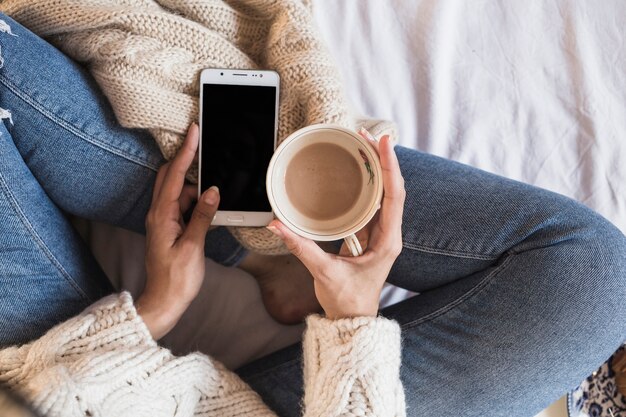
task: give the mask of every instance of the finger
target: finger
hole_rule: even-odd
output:
[[[158,199],[162,201],[168,201],[170,202],[177,201],[181,193],[185,180],[185,176],[194,159],[198,145],[199,140],[198,127],[194,122],[190,127],[183,145],[176,156],[171,162],[168,171],[165,176],[161,190]]]
[[[169,162],[161,166],[159,170],[158,171],[154,186],[153,188],[152,201],[153,205],[157,199],[161,189],[163,181],[168,170],[170,165]]]
[[[198,191],[198,186],[194,184],[186,184],[184,186],[179,199],[179,204],[181,213],[185,213],[189,210],[193,203],[197,199]]]
[[[369,238],[370,234],[371,226],[377,220],[378,213],[376,213],[374,218],[363,228],[355,234],[364,252],[366,252],[369,244]],[[341,246],[339,253],[340,256],[349,257],[353,256],[350,250],[345,241],[344,241]]]
[[[358,132],[360,136],[361,136],[369,142],[375,149],[378,154],[380,154],[379,147],[379,141],[367,130],[363,127],[361,127]]]
[[[205,238],[218,207],[220,198],[219,190],[216,186],[212,186],[202,194],[195,207],[188,225],[183,235],[183,239],[192,241],[204,248]]]
[[[331,256],[325,252],[313,241],[300,236],[293,232],[278,220],[274,220],[266,227],[283,241],[291,253],[299,259],[314,276],[318,275],[322,266],[331,261]]]
[[[388,135],[381,138],[380,149],[380,158],[382,171],[384,194],[378,223],[384,238],[382,242],[386,244],[401,234],[402,217],[405,199],[404,180],[401,173],[398,160],[393,148],[394,144]]]

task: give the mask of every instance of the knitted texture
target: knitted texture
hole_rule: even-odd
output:
[[[0,382],[17,391],[45,416],[115,417],[122,416],[217,416],[276,416],[265,405],[259,396],[234,374],[207,356],[197,353],[176,357],[156,344],[134,307],[128,292],[104,298],[77,316],[55,327],[39,339],[26,345],[0,350]],[[333,322],[314,315],[307,320],[308,328],[304,341],[305,381],[305,417],[366,416],[405,416],[404,396],[399,378],[400,354],[400,331],[397,323],[381,318],[360,318]]]
[[[364,416],[393,417],[404,415],[405,405],[404,393],[399,374],[401,357],[391,352],[400,352],[400,331],[397,323],[389,320],[364,317],[332,321],[318,316],[312,316],[307,319],[307,330],[304,340],[304,378],[306,387],[304,405],[308,415],[317,416]]]
[[[149,129],[167,160],[174,157],[191,122],[198,119],[199,73],[204,68],[217,67],[251,69],[265,68],[275,70],[281,75],[281,96],[279,112],[278,143],[299,128],[316,123],[335,123],[348,128],[356,128],[335,67],[314,26],[308,1],[298,0],[3,0],[0,9],[34,32],[48,40],[68,55],[87,66],[109,100],[120,124],[125,127]],[[263,228],[230,228],[231,233],[247,248],[260,253],[271,254],[287,253],[281,240]],[[198,174],[195,169],[190,178],[194,182]]]

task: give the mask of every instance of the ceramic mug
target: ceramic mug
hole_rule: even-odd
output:
[[[380,207],[383,191],[382,170],[377,152],[367,139],[352,131],[336,125],[328,124],[316,124],[301,129],[293,133],[283,141],[274,153],[268,168],[266,182],[267,195],[275,216],[293,232],[306,238],[319,241],[331,241],[344,239],[353,256],[362,255],[363,250],[355,234],[370,221]],[[294,156],[307,147],[319,143],[327,143],[340,146],[357,162],[360,176],[360,189],[351,208],[336,217],[322,220],[313,218],[294,207],[288,195],[286,181],[287,169]]]

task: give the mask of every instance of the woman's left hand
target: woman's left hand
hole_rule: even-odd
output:
[[[366,228],[357,234],[360,241],[367,244],[363,255],[355,257],[348,255],[345,250],[338,255],[324,252],[314,241],[301,237],[277,220],[271,222],[267,228],[281,238],[293,255],[299,258],[313,277],[316,297],[330,320],[346,318],[377,316],[381,291],[394,262],[402,250],[402,225],[403,211],[406,194],[403,178],[392,140],[387,134],[376,145],[380,158],[384,193],[380,211],[374,217]]]
[[[219,202],[219,190],[213,186],[203,193],[194,210],[189,225],[184,224],[183,215],[191,206],[197,195],[197,185],[185,185],[185,176],[195,157],[199,140],[198,125],[192,124],[189,129],[184,144],[174,159],[162,166],[158,172],[154,188],[151,207],[146,218],[146,267],[147,277],[144,290],[136,303],[136,308],[155,340],[165,336],[175,325],[198,293],[203,282],[205,270],[205,261],[204,250],[206,234],[216,213]]]

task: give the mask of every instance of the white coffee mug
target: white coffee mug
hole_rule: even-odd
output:
[[[369,142],[358,134],[340,126],[329,124],[316,124],[298,130],[285,139],[275,151],[268,167],[266,182],[267,194],[275,216],[293,232],[306,238],[319,241],[330,241],[344,239],[353,256],[362,255],[363,250],[355,234],[367,225],[380,207],[383,191],[382,170],[377,152]],[[342,147],[359,163],[362,187],[356,201],[349,210],[338,217],[326,220],[314,219],[304,214],[293,206],[287,195],[286,178],[287,168],[295,155],[305,147],[320,143],[330,143]]]

